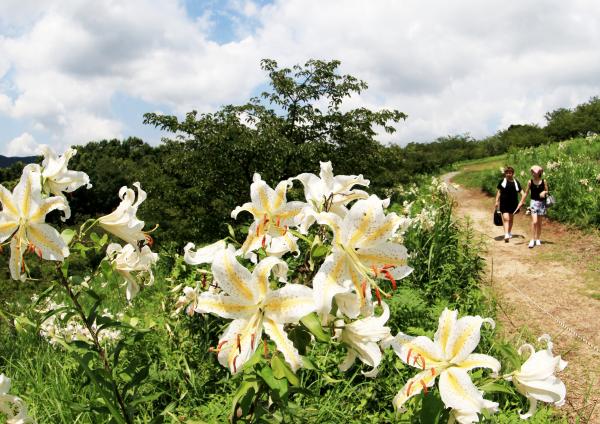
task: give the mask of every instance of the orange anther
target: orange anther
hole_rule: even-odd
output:
[[[280,217],[277,217],[276,224],[277,227],[280,227]]]
[[[251,336],[251,349],[254,350],[255,336],[256,336],[254,332]]]
[[[151,247],[153,246],[154,242],[153,238],[148,234],[145,234],[145,239],[148,245]]]
[[[236,355],[233,359],[233,360],[232,364],[234,369],[234,373],[238,372],[237,371],[236,361],[238,357],[238,355]]]
[[[239,334],[237,334],[237,345],[239,353],[241,354],[241,335]]]
[[[431,372],[432,376],[435,376],[436,374],[435,368],[431,368]]]
[[[414,381],[411,381],[408,386],[406,392],[408,396],[410,396],[411,390],[414,383]]]
[[[266,339],[263,338],[263,346],[264,350],[263,351],[264,357],[267,357],[269,351]]]
[[[410,348],[407,355],[406,360],[407,363],[410,363],[410,360],[412,352],[412,348]]]
[[[375,287],[375,292],[379,307],[380,305],[381,307],[381,295],[379,290],[378,287]]]
[[[377,278],[378,274],[377,267],[376,269],[375,265],[371,265],[371,267],[374,277]]]
[[[266,246],[266,236],[267,235],[263,236],[261,244],[261,245],[264,250]]]
[[[389,271],[386,269],[387,270],[383,270],[383,272],[388,280],[392,283],[392,286],[395,291],[397,289],[397,285],[395,280]]]
[[[426,394],[428,393],[428,389],[427,386],[423,380],[420,380],[420,382],[422,386],[424,393]]]
[[[203,274],[202,280],[201,285],[202,283],[202,288],[204,289],[206,288],[207,278],[206,274]]]
[[[362,297],[365,298],[366,296],[366,288],[367,284],[366,280],[363,280],[362,284],[361,282],[361,287]]]

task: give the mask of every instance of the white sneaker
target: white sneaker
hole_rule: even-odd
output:
[[[506,234],[505,234],[504,238],[504,242],[507,243],[509,242],[510,235],[508,233]]]
[[[534,240],[530,240],[528,247],[531,248],[533,248],[535,246],[535,242]]]
[[[541,244],[541,239],[540,241],[539,239],[535,241],[535,245],[538,246],[542,245]]]
[[[508,236],[508,238],[511,239],[513,238],[512,232],[511,234],[509,231]]]

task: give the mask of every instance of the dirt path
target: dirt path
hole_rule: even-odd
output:
[[[487,279],[498,300],[498,318],[503,336],[517,344],[527,341],[531,342],[544,333],[550,334],[554,342],[554,351],[570,363],[560,376],[567,386],[567,400],[562,409],[567,415],[569,422],[590,423],[600,423],[600,300],[592,296],[600,284],[600,239],[592,235],[586,235],[557,223],[544,221],[542,233],[542,245],[531,249],[527,247],[530,237],[530,218],[522,214],[516,215],[510,243],[503,242],[503,228],[493,226],[492,219],[494,199],[478,191],[465,189],[459,186],[451,187],[451,192],[457,203],[457,216],[470,219],[475,230],[481,234],[486,245]],[[456,173],[445,175],[445,181],[450,181]]]

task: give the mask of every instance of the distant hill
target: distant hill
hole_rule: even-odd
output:
[[[38,156],[19,157],[8,157],[1,155],[0,156],[0,168],[7,167],[8,167],[14,163],[20,161],[26,164],[35,162],[37,160]]]

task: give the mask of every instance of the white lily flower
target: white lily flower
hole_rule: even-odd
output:
[[[287,252],[298,252],[297,238],[288,231],[288,227],[295,225],[295,219],[305,205],[303,202],[286,202],[286,191],[290,184],[287,180],[280,182],[274,190],[263,181],[258,173],[254,173],[253,182],[250,187],[251,201],[235,208],[231,215],[235,220],[240,211],[246,211],[252,214],[255,219],[248,231],[248,235],[241,248],[241,253],[248,258],[253,251],[263,247],[268,255],[280,257]]]
[[[24,281],[26,277],[23,256],[27,249],[34,252],[43,259],[61,261],[69,255],[69,248],[56,229],[44,223],[46,215],[51,211],[56,209],[64,211],[67,206],[63,198],[57,196],[46,198],[42,198],[41,187],[41,175],[39,165],[31,164],[24,168],[20,181],[11,193],[4,186],[0,185],[0,201],[2,208],[0,215],[0,243],[12,237],[10,242],[11,254],[9,265],[11,277],[16,280]]]
[[[200,288],[198,282],[195,288],[193,287],[187,286],[183,288],[183,295],[179,297],[175,305],[175,314],[179,314],[184,307],[185,311],[188,316],[193,316],[197,307],[197,303],[200,296]]]
[[[286,262],[274,257],[267,257],[257,264],[252,273],[238,262],[232,249],[226,249],[218,252],[212,264],[212,272],[221,289],[220,293],[203,292],[197,300],[196,313],[213,313],[224,318],[233,319],[221,337],[217,349],[219,362],[230,369],[232,373],[238,372],[256,349],[261,339],[264,330],[274,342],[294,371],[302,365],[301,357],[284,330],[284,324],[298,322],[301,318],[315,310],[311,288],[297,284],[288,284],[277,290],[270,289],[269,276],[272,273],[281,279],[286,277],[288,268]]]
[[[8,394],[11,386],[11,381],[4,374],[0,374],[0,413],[5,415],[7,424],[21,424],[32,423],[33,419],[27,415],[27,407],[23,400],[16,396]]]
[[[42,146],[42,153],[44,157],[42,164],[43,189],[48,192],[66,199],[64,195],[65,192],[70,193],[85,185],[87,189],[92,187],[89,181],[89,177],[86,173],[79,171],[67,170],[68,161],[78,152],[70,147],[62,156],[58,156],[49,146]],[[68,206],[64,213],[63,221],[67,220],[71,214]]]
[[[520,355],[529,349],[529,356],[518,371],[513,372],[506,380],[512,380],[517,390],[522,394],[527,397],[530,403],[530,407],[527,413],[519,415],[522,419],[526,419],[532,416],[535,412],[537,408],[537,402],[540,401],[560,406],[564,405],[566,394],[566,388],[563,382],[553,374],[563,370],[567,365],[566,361],[562,360],[560,356],[554,356],[552,352],[553,344],[549,335],[543,335],[538,340],[547,342],[547,349],[541,350],[536,352],[533,346],[529,344],[523,344],[518,351]]]
[[[407,252],[404,246],[387,240],[393,237],[401,222],[400,218],[394,213],[385,215],[381,199],[374,195],[366,199],[357,200],[343,219],[332,213],[322,213],[317,216],[318,222],[332,228],[334,235],[332,253],[327,257],[313,280],[313,286],[319,315],[325,322],[331,309],[332,298],[337,294],[348,292],[352,285],[363,305],[369,297],[372,286],[379,292],[375,279],[382,278],[389,280],[395,289],[397,280],[404,278],[412,272],[412,268],[406,266]]]
[[[216,254],[226,248],[226,244],[224,240],[220,240],[212,244],[205,246],[194,251],[195,245],[192,243],[188,243],[184,248],[184,261],[189,264],[193,265],[208,264],[212,264],[214,258]]]
[[[331,212],[341,217],[345,216],[347,212],[346,205],[352,201],[358,199],[365,199],[369,197],[367,192],[351,188],[356,185],[368,186],[371,181],[364,179],[362,175],[357,176],[351,175],[342,175],[334,176],[331,161],[326,162],[320,162],[320,174],[317,176],[311,173],[303,173],[289,180],[298,180],[303,184],[304,188],[305,197],[308,204],[303,210],[300,218],[300,229],[304,234],[315,221],[315,215],[321,212]]]
[[[391,344],[397,354],[406,364],[423,369],[415,377],[411,378],[395,397],[393,402],[396,409],[400,409],[407,400],[434,385],[436,377],[440,376],[439,389],[442,400],[446,406],[456,410],[456,419],[461,418],[461,423],[470,422],[468,418],[480,413],[484,410],[494,411],[498,404],[484,399],[467,372],[475,368],[489,368],[495,373],[499,372],[501,366],[498,360],[488,355],[472,353],[479,343],[481,325],[485,322],[495,326],[493,319],[476,316],[467,316],[457,319],[457,311],[445,309],[439,319],[439,325],[433,341],[425,336],[411,337],[400,333]]]
[[[138,293],[140,289],[140,282],[150,285],[154,282],[152,267],[158,260],[158,254],[151,251],[148,245],[144,245],[140,251],[130,244],[123,246],[116,243],[111,243],[107,248],[107,256],[117,271],[127,282],[126,296],[128,301],[131,301]]]
[[[357,357],[364,363],[372,367],[372,370],[363,374],[368,377],[375,377],[378,372],[378,367],[382,359],[382,353],[378,343],[391,337],[391,331],[389,327],[384,326],[389,318],[390,313],[388,305],[382,302],[383,312],[381,316],[377,317],[373,316],[357,320],[349,324],[344,324],[344,320],[336,321],[335,326],[344,328],[336,330],[336,336],[344,343],[348,346],[348,352],[345,359],[339,368],[342,372],[347,371],[354,363]]]
[[[132,245],[137,246],[139,241],[147,240],[151,242],[150,236],[142,231],[144,226],[144,221],[139,220],[136,216],[139,206],[147,197],[146,192],[142,190],[139,181],[132,184],[138,189],[137,200],[134,190],[123,186],[119,191],[119,195],[121,202],[115,211],[98,219],[98,223],[102,228]]]

